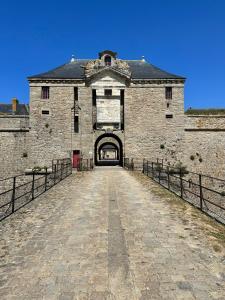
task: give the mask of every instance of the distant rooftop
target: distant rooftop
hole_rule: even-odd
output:
[[[15,98],[12,99],[12,104],[10,104],[0,103],[0,115],[29,115],[29,110],[28,105],[24,104],[20,104],[18,100]]]

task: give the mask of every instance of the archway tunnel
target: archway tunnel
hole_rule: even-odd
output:
[[[107,133],[100,136],[96,139],[95,146],[95,165],[101,166],[114,165],[123,165],[123,146],[121,141],[119,137],[113,134]]]

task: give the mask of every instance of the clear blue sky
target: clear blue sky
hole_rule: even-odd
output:
[[[185,107],[225,107],[225,0],[157,0],[134,1],[125,0],[103,1],[99,0],[87,1],[68,1],[42,1],[11,1],[1,1],[0,12],[0,39],[1,43],[0,52],[0,102],[9,102],[12,97],[16,97],[22,102],[29,103],[29,94],[27,76],[46,71],[70,60],[71,54],[75,54],[76,58],[95,58],[98,52],[105,49],[109,49],[118,52],[120,58],[131,59],[139,59],[143,54],[148,61],[170,72],[187,77],[185,92]]]

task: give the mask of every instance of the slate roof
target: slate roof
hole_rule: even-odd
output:
[[[74,61],[60,66],[47,72],[27,77],[30,79],[39,78],[48,79],[85,79],[84,70],[84,66],[91,60],[79,59]],[[129,66],[132,74],[131,77],[133,79],[185,79],[184,77],[169,73],[145,61],[139,60],[124,60]]]
[[[29,111],[27,105],[23,104],[17,104],[17,108],[16,112],[13,112],[12,109],[12,104],[0,104],[0,114],[3,115],[29,115]]]

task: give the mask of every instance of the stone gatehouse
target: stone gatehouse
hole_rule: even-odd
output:
[[[216,114],[202,111],[197,114],[184,114],[184,88],[185,78],[162,70],[148,62],[143,58],[139,60],[125,60],[118,58],[117,53],[107,50],[99,53],[97,58],[91,59],[77,59],[73,58],[67,63],[47,72],[28,77],[30,92],[30,101],[29,110],[24,108],[14,98],[12,106],[0,104],[0,133],[1,167],[0,176],[3,177],[23,172],[25,168],[36,166],[48,166],[54,158],[72,158],[75,167],[79,158],[93,158],[96,165],[117,164],[122,165],[124,157],[130,157],[141,160],[145,158],[151,159],[162,158],[171,162],[182,161],[189,169],[217,176],[224,177],[225,163],[225,114],[220,111]]]
[[[182,138],[184,133],[183,92],[185,78],[164,71],[154,66],[143,59],[139,60],[122,60],[117,57],[117,53],[107,50],[100,53],[98,58],[89,60],[72,58],[70,62],[45,73],[28,77],[30,86],[30,117],[31,153],[34,164],[47,164],[55,157],[75,157],[94,158],[96,164],[106,163],[102,156],[105,152],[106,158],[115,157],[114,163],[122,164],[124,156],[141,158],[146,157],[156,157],[159,153],[160,145],[165,143],[175,151],[180,147],[179,142]]]

